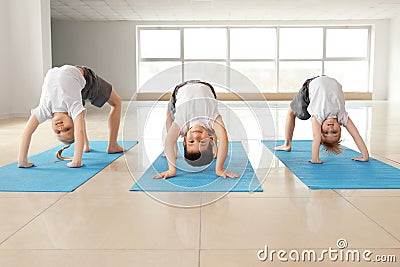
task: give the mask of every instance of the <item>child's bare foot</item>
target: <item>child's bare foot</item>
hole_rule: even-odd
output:
[[[118,144],[110,145],[110,143],[107,149],[107,153],[112,154],[116,153],[125,152],[125,149],[119,145]]]
[[[83,151],[86,152],[90,152],[91,151],[89,146],[85,146]]]
[[[274,150],[281,151],[285,151],[290,152],[291,150],[291,146],[289,145],[280,145],[282,146],[278,146],[272,149]]]

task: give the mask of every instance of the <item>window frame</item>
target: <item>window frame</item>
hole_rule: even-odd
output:
[[[322,74],[325,74],[325,63],[335,61],[367,61],[368,69],[366,78],[368,87],[365,92],[372,93],[372,73],[373,68],[371,59],[372,25],[339,26],[331,25],[311,25],[313,26],[298,25],[294,26],[290,25],[275,26],[269,25],[232,25],[228,26],[214,25],[207,26],[201,25],[158,26],[150,25],[137,25],[136,28],[136,79],[136,84],[139,94],[141,89],[140,78],[140,62],[163,62],[161,61],[178,62],[181,64],[181,81],[185,76],[185,63],[194,62],[216,62],[225,64],[229,69],[232,62],[275,62],[275,82],[276,86],[275,91],[271,94],[288,93],[280,90],[280,71],[279,67],[281,62],[289,62],[294,61],[298,62],[317,61],[321,61],[322,67],[321,66]],[[231,29],[238,29],[247,29],[260,28],[275,29],[276,34],[275,45],[275,58],[271,59],[232,59],[230,55],[230,49],[231,45],[230,34]],[[323,48],[323,54],[321,59],[313,58],[280,59],[279,55],[280,35],[280,30],[285,28],[322,28],[323,32],[322,42]],[[226,29],[226,47],[227,54],[225,59],[184,59],[184,30],[189,28],[220,28]],[[367,55],[364,57],[327,57],[326,53],[327,29],[368,29],[367,50]],[[142,58],[140,44],[140,30],[180,30],[180,57],[166,58]],[[230,86],[230,71],[227,71],[226,77],[227,85]],[[345,91],[351,93],[359,93],[356,91]]]

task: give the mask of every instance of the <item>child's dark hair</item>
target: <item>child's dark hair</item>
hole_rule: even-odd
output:
[[[56,157],[60,160],[71,160],[74,158],[70,157],[66,157],[62,156],[62,152],[66,149],[69,148],[74,141],[73,139],[72,141],[64,142],[65,146],[57,151],[56,153]]]
[[[186,162],[192,166],[203,166],[208,164],[212,162],[214,157],[213,148],[212,144],[210,142],[206,150],[196,152],[192,153],[188,152],[186,148],[186,145],[184,145],[184,159],[185,157]]]
[[[328,154],[332,153],[336,155],[338,155],[342,153],[343,151],[343,149],[340,143],[341,143],[341,140],[338,140],[340,141],[334,143],[322,142],[320,143],[323,145],[324,149],[324,151],[328,153]]]

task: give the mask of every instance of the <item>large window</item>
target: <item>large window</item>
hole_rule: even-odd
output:
[[[343,29],[326,29],[326,48],[325,73],[336,78],[340,81],[345,91],[357,91],[368,92],[369,82],[369,65],[370,67],[369,54],[370,34],[369,29],[363,28],[356,28],[352,29],[345,28]]]
[[[190,60],[212,60],[219,59],[224,60],[227,56],[227,47],[226,28],[192,28],[190,29],[184,29],[184,58]]]
[[[279,40],[279,59],[322,59],[323,53],[323,28],[280,28]]]
[[[142,58],[160,58],[164,59],[173,58],[180,58],[181,49],[180,44],[180,30],[144,30],[140,32],[140,54]],[[160,49],[160,44],[162,44],[162,49]]]
[[[304,80],[313,76],[324,74],[334,77],[342,84],[344,92],[369,92],[370,56],[371,28],[367,26],[361,27],[334,27],[330,26],[298,27],[205,27],[186,26],[174,27],[152,27],[144,26],[137,29],[138,43],[138,60],[137,64],[139,92],[162,92],[163,89],[147,87],[141,88],[152,76],[172,67],[176,67],[175,78],[182,81],[196,77],[196,71],[184,63],[193,62],[211,62],[225,65],[229,67],[226,72],[217,74],[209,80],[219,81],[223,84],[228,86],[236,82],[234,77],[228,70],[233,69],[242,73],[254,83],[261,92],[275,93],[280,92],[297,92]]]
[[[276,70],[276,47],[277,33],[276,28],[229,28],[229,45],[230,49],[229,62],[229,66],[242,73],[248,77],[257,87],[261,92],[275,92],[277,87]],[[235,82],[234,75],[230,80],[231,84]]]

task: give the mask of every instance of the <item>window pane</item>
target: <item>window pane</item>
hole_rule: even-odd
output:
[[[221,62],[191,62],[189,63],[185,63],[184,68],[184,80],[197,80],[208,81],[213,83],[220,84],[223,87],[219,88],[217,86],[214,88],[216,92],[224,92],[225,90],[221,88],[227,86],[227,67],[225,64],[221,64]]]
[[[175,66],[179,66],[181,62],[141,62],[139,65],[139,92],[161,92],[166,91],[170,88],[149,87],[143,88],[142,87],[147,81],[153,77],[158,74],[166,76],[156,80],[163,80],[167,81],[171,80],[178,81],[178,84],[182,80],[181,67],[176,67],[170,71],[162,72]],[[168,84],[168,82],[165,83]]]
[[[329,57],[367,57],[368,45],[368,29],[327,29],[327,33],[326,56]]]
[[[230,29],[230,54],[232,59],[274,59],[276,52],[276,30],[269,28],[242,28],[238,29]]]
[[[180,58],[180,30],[140,30],[140,54],[141,58]],[[162,47],[159,45],[162,44]]]
[[[276,92],[276,73],[275,62],[231,62],[231,67],[244,75],[252,81],[257,87],[260,92]],[[241,86],[237,85],[237,81],[235,79],[235,75],[231,75],[231,84],[235,84],[235,88],[241,88]],[[243,87],[241,92],[251,93],[247,88]]]
[[[226,28],[210,28],[208,29],[202,28],[200,29],[184,29],[184,59],[225,59],[227,54],[227,43]]]
[[[325,62],[325,74],[334,78],[338,80],[342,85],[343,91],[348,92],[369,92],[368,83],[368,61],[332,61],[330,62]]]
[[[322,61],[313,61],[311,62],[280,62],[279,69],[280,67],[279,82],[279,92],[297,92],[302,86],[305,80],[312,77],[316,76],[321,75],[322,71]]]
[[[323,53],[323,28],[281,28],[279,32],[280,44],[279,42],[280,50],[280,59],[322,59]]]

